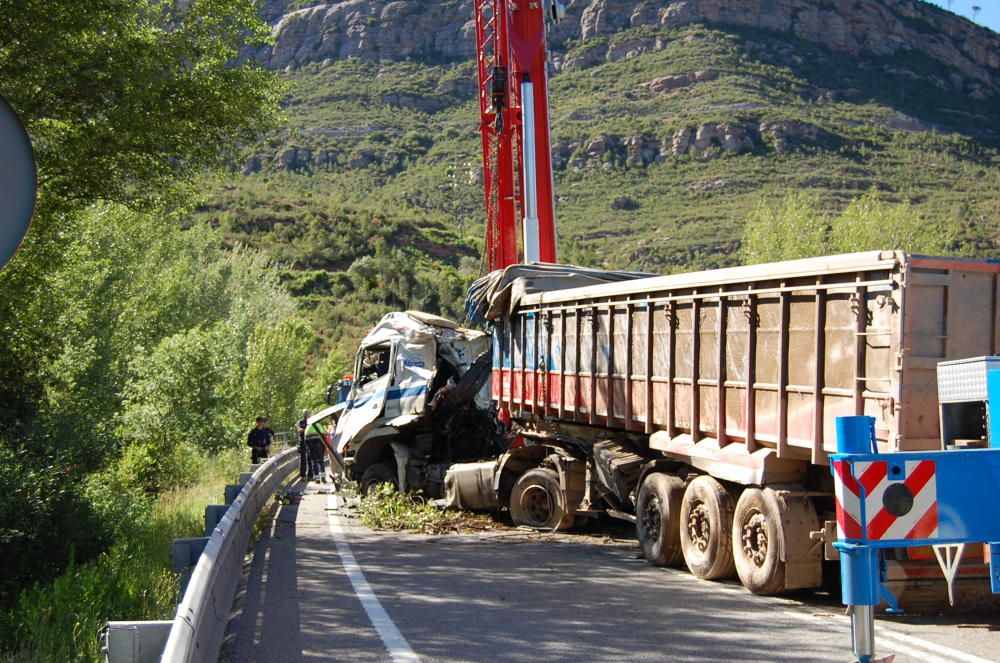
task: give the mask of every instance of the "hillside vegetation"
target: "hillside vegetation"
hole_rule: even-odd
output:
[[[892,54],[849,53],[789,34],[747,25],[695,22],[671,28],[649,25],[591,30],[596,36],[555,38],[550,92],[560,259],[592,266],[668,272],[737,264],[745,219],[759,204],[780,201],[789,192],[809,193],[826,213],[835,214],[872,189],[887,203],[909,202],[906,209],[954,254],[992,256],[1000,249],[1000,94],[989,84],[974,82],[940,59],[918,51]],[[359,336],[386,309],[409,307],[459,315],[458,292],[480,271],[483,209],[475,70],[462,45],[450,53],[411,51],[408,57],[393,58],[391,45],[377,43],[355,57],[283,61],[288,125],[262,142],[231,175],[215,183],[201,211],[232,240],[263,248],[282,262],[286,283],[313,308],[315,323],[343,359]],[[334,14],[339,4],[298,11]],[[586,14],[598,4],[577,3],[569,8]],[[376,37],[388,29],[381,17],[373,28]]]
[[[217,0],[169,5],[153,0],[108,0],[97,3],[29,0],[4,9],[0,29],[0,92],[17,112],[32,139],[37,161],[38,196],[31,228],[17,255],[0,272],[0,635],[0,660],[41,662],[97,661],[99,626],[108,619],[143,619],[170,616],[179,581],[169,564],[170,538],[198,532],[205,502],[248,455],[244,441],[255,415],[270,415],[276,428],[291,426],[313,333],[264,252],[244,247],[227,247],[219,233],[189,217],[193,178],[232,161],[240,145],[255,141],[277,126],[279,88],[273,74],[252,62],[233,63],[240,50],[264,43],[269,29],[245,0]]]

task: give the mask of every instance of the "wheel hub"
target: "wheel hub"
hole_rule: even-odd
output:
[[[710,523],[708,511],[704,503],[698,502],[691,508],[687,525],[689,537],[692,543],[700,552],[704,552],[708,549],[710,537]]]
[[[656,541],[660,538],[661,524],[661,515],[659,501],[656,497],[652,497],[647,502],[643,511],[643,520],[642,525],[644,534],[648,540]]]
[[[750,560],[758,567],[762,567],[766,559],[769,545],[765,516],[758,512],[751,512],[742,527],[741,538],[743,552],[746,559]]]
[[[551,498],[547,490],[542,485],[533,485],[526,488],[521,497],[521,505],[527,517],[536,525],[543,525],[549,521],[553,511],[553,506]]]

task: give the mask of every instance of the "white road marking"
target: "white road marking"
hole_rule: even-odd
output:
[[[912,658],[920,663],[955,663],[950,659],[946,659],[935,656],[921,649],[912,648],[894,640],[883,640],[881,643],[876,639],[876,657],[884,657],[890,654],[904,654]]]
[[[357,597],[392,658],[395,663],[419,663],[419,658],[389,616],[373,592],[351,550],[344,533],[339,516],[329,512],[328,517],[330,530],[343,566]],[[327,502],[327,509],[332,510],[337,508],[336,496],[330,495]]]
[[[876,622],[876,645],[879,638],[885,638],[891,641],[891,646],[908,655],[917,655],[918,660],[930,663],[953,663],[958,660],[967,663],[992,663],[989,660],[894,630],[889,629]],[[816,617],[792,610],[783,610],[781,614],[803,621],[807,621],[816,624]],[[849,617],[839,614],[830,614],[831,620],[842,624],[849,635],[850,621]],[[915,652],[911,647],[920,647],[923,651]],[[933,652],[941,656],[935,656],[928,652]]]
[[[886,637],[914,645],[950,658],[969,663],[991,663],[989,660],[942,645],[896,631],[876,628],[877,634]]]

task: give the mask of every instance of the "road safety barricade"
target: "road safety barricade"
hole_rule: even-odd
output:
[[[873,418],[864,416],[837,418],[838,453],[831,456],[831,468],[835,482],[838,540],[834,545],[841,553],[843,603],[850,606],[854,654],[861,663],[872,661],[874,654],[874,609],[883,597],[878,550],[915,546],[934,546],[948,581],[952,583],[960,554],[941,554],[942,546],[990,542],[990,574],[992,592],[1000,594],[1000,522],[996,508],[1000,500],[1000,448],[917,452],[878,453],[875,443]]]

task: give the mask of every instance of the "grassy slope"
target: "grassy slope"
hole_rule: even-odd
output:
[[[585,143],[597,136],[667,138],[678,128],[722,121],[752,127],[765,120],[795,120],[820,127],[820,138],[781,155],[760,135],[753,153],[707,159],[688,155],[641,167],[627,165],[622,152],[556,172],[558,232],[563,261],[660,271],[711,267],[735,263],[735,248],[746,213],[760,201],[796,189],[814,190],[834,209],[875,185],[890,200],[910,199],[927,222],[949,227],[958,253],[996,254],[1000,227],[1000,151],[981,131],[1000,121],[1000,100],[977,101],[883,71],[888,65],[947,80],[947,70],[918,56],[899,61],[854,59],[776,34],[694,26],[669,33],[650,29],[625,31],[612,38],[661,45],[636,56],[585,68],[569,68],[551,78],[550,94],[554,144]],[[327,330],[331,341],[361,333],[381,311],[396,306],[423,306],[455,315],[458,310],[445,291],[437,299],[363,292],[347,271],[356,258],[392,248],[390,260],[409,269],[437,271],[455,283],[464,283],[479,271],[483,213],[481,187],[469,174],[481,163],[472,63],[440,66],[410,62],[343,62],[321,68],[317,64],[289,74],[288,128],[260,146],[263,172],[247,176],[237,174],[215,184],[204,211],[235,240],[263,246],[290,266],[289,281],[313,306],[318,326]],[[275,173],[274,155],[288,145],[332,152],[330,167]],[[643,83],[666,74],[711,70],[717,77],[667,94],[651,92]],[[901,113],[928,128],[925,132],[886,128]],[[564,45],[567,58],[608,44],[593,40]],[[609,202],[624,193],[639,204],[635,210],[613,210]],[[843,92],[835,102],[817,97],[817,87]],[[351,161],[366,154],[376,161],[365,168],[350,167]]]
[[[203,535],[205,505],[218,501],[224,485],[246,466],[248,453],[242,448],[205,460],[191,486],[164,494],[109,550],[87,565],[71,568],[51,583],[23,592],[14,611],[0,615],[0,622],[8,636],[16,636],[22,648],[17,652],[0,652],[0,660],[9,662],[62,663],[69,661],[101,661],[99,634],[108,619],[121,620],[172,619],[179,598],[177,576],[171,571],[170,550],[174,538]]]

